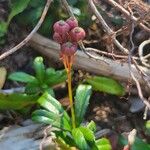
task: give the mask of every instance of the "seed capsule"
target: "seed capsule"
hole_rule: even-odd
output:
[[[77,45],[70,42],[67,42],[63,44],[62,43],[61,50],[62,55],[71,56],[73,56],[77,50]]]
[[[55,32],[54,31],[53,38],[57,43],[61,44],[66,42],[67,40],[67,35],[60,35],[59,33]]]
[[[84,29],[83,29],[80,27],[75,27],[75,28],[71,30],[70,35],[72,41],[75,42],[79,42],[79,41],[84,39],[85,37],[85,33]]]
[[[71,17],[67,19],[66,22],[67,23],[69,24],[70,28],[71,29],[72,29],[78,26],[78,22],[75,18]]]
[[[57,21],[54,25],[53,27],[55,32],[60,33],[58,34],[63,35],[67,33],[70,29],[70,27],[65,21],[61,20],[59,21]]]

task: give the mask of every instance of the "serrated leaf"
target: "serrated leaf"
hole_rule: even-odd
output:
[[[47,92],[46,92],[38,99],[38,103],[48,111],[55,114],[59,116],[61,116],[61,120],[60,120],[61,122],[60,123],[63,127],[64,128],[68,130],[72,129],[71,128],[70,124],[71,124],[70,118],[66,111],[64,110],[60,103]]]
[[[28,5],[30,1],[31,0],[13,0],[12,2],[11,11],[8,17],[7,24],[9,24],[13,17],[25,10]]]
[[[79,85],[76,91],[75,100],[75,111],[76,121],[76,125],[79,126],[81,124],[85,114],[86,110],[88,106],[90,97],[92,92],[92,87],[89,85]]]
[[[0,110],[9,110],[7,109],[11,110],[9,109],[18,110],[24,108],[28,106],[30,106],[36,103],[37,101],[38,96],[36,95],[18,94],[20,93],[6,94],[4,94],[0,93]]]
[[[25,83],[38,83],[38,80],[33,76],[23,72],[14,72],[16,73],[11,73],[8,78],[9,79],[15,81],[17,81]]]
[[[40,109],[41,110],[37,110],[32,113],[32,120],[38,122],[47,124],[51,124],[53,126],[60,128],[61,123],[60,119],[61,121],[61,117],[59,115],[49,111]]]
[[[91,142],[95,142],[95,137],[93,131],[92,132],[89,128],[81,126],[82,127],[79,127],[80,130],[84,136],[85,140],[91,143]]]
[[[108,139],[104,138],[102,138],[98,140],[97,139],[96,144],[98,148],[98,150],[112,150],[111,145]]]
[[[64,70],[60,70],[56,71],[52,68],[48,68],[47,70],[46,68],[46,82],[49,86],[53,86],[62,82],[66,81],[67,77],[66,71]]]
[[[36,57],[33,64],[34,69],[36,74],[36,78],[38,79],[41,84],[43,84],[45,78],[45,74],[46,72],[45,67],[43,62],[43,58],[41,57]]]
[[[96,125],[94,121],[89,122],[87,125],[87,129],[88,127],[91,131],[95,132],[96,130]]]
[[[122,85],[116,81],[112,79],[107,77],[95,76],[87,79],[86,78],[87,83],[90,83],[88,84],[92,85],[93,89],[97,91],[104,92],[106,93],[115,95],[119,96],[123,96],[125,93],[125,91]]]
[[[77,146],[80,150],[90,150],[90,146],[89,148],[87,141],[85,139],[83,133],[79,130],[81,129],[76,128],[72,130],[72,135]]]

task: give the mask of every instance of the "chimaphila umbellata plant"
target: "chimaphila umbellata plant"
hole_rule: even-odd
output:
[[[79,150],[111,150],[111,146],[108,140],[104,138],[100,139],[96,139],[94,134],[96,130],[96,125],[92,120],[90,123],[84,124],[83,121],[84,116],[89,103],[89,100],[92,93],[92,89],[91,85],[79,85],[76,90],[74,101],[73,100],[71,81],[72,81],[72,73],[71,75],[72,66],[77,49],[78,43],[84,39],[85,35],[85,30],[78,26],[78,21],[74,18],[70,18],[65,21],[61,20],[55,23],[53,27],[54,27],[54,33],[53,37],[55,41],[59,43],[61,47],[60,56],[63,62],[65,69],[67,73],[68,83],[68,93],[70,102],[71,118],[68,113],[54,97],[47,92],[46,92],[39,98],[38,102],[44,109],[37,110],[33,112],[32,119],[38,122],[49,124],[57,129],[54,132],[56,137],[56,141],[59,145],[62,150],[80,149]]]

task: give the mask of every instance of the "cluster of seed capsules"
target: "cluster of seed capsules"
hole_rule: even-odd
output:
[[[75,18],[71,17],[65,21],[61,20],[56,22],[53,27],[54,29],[53,39],[61,45],[61,55],[69,56],[73,56],[76,52],[77,50],[78,42],[83,40],[85,37],[85,32],[83,28],[82,30],[82,28],[78,26],[78,22]]]

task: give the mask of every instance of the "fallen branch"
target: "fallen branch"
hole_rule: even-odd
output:
[[[40,27],[43,22],[48,11],[50,5],[52,1],[53,0],[47,0],[47,2],[44,9],[40,19],[37,24],[28,36],[21,42],[17,45],[11,49],[0,55],[0,60],[2,60],[8,56],[12,54],[18,50],[22,47],[27,43],[28,43],[28,42],[37,31]]]
[[[121,63],[120,61],[109,59],[106,57],[99,57],[99,60],[97,60],[90,58],[84,53],[82,51],[78,51],[76,57],[76,59],[74,65],[75,68],[82,69],[92,73],[98,74],[106,76],[111,76],[111,77],[122,81],[126,81],[126,83],[129,79],[132,81],[133,81],[130,75],[130,73],[128,63]],[[55,61],[59,61],[59,54],[60,48],[59,44],[40,35],[36,33],[37,34],[34,34],[29,43],[31,47],[38,51],[49,58],[50,60],[52,59]],[[142,78],[141,75],[134,65],[131,65],[132,71],[137,79],[138,79],[139,83],[144,85],[145,83]],[[148,75],[150,75],[150,70],[144,67],[140,67],[141,70],[145,70],[143,71]],[[133,84],[135,84],[134,81]]]

